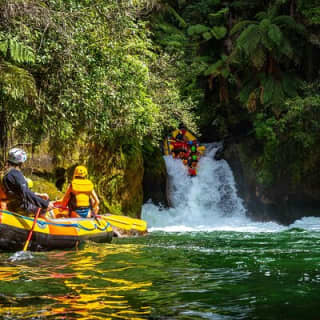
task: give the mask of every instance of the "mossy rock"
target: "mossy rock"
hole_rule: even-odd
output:
[[[167,176],[167,172],[165,162],[161,151],[159,146],[153,146],[149,141],[145,141],[143,149],[144,169],[143,185],[144,199],[144,203],[151,199],[153,203],[165,205],[163,206],[168,206],[168,201],[166,192]]]
[[[57,188],[54,183],[51,182],[42,178],[41,178],[34,175],[32,176],[28,177],[32,179],[33,183],[32,191],[39,193],[47,193],[49,196],[50,200],[57,200],[62,198],[64,194],[60,191]]]
[[[89,160],[89,172],[93,175],[93,179],[95,183],[95,187],[102,203],[102,209],[109,213],[123,215],[140,218],[143,199],[143,193],[142,182],[144,170],[142,153],[140,146],[120,146],[111,150],[106,148],[95,146],[91,153],[91,157]]]

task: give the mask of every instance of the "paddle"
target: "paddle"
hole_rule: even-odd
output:
[[[125,216],[115,215],[108,214],[108,215],[97,216],[107,221],[112,225],[119,228],[126,230],[135,230],[144,232],[147,231],[147,225],[146,221],[140,219],[136,219],[129,217]]]
[[[35,218],[34,218],[32,227],[29,232],[26,242],[24,246],[23,251],[26,251],[28,247],[30,240],[32,236],[33,231],[35,227],[37,220],[41,210],[41,208],[38,208],[37,212],[36,213]]]

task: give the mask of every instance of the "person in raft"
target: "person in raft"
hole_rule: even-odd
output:
[[[99,200],[97,195],[94,190],[93,183],[87,178],[88,172],[85,166],[76,166],[73,176],[73,179],[67,190],[65,195],[61,202],[62,207],[67,207],[68,205],[70,216],[75,217],[89,218],[97,214],[99,210]]]
[[[27,155],[25,151],[19,148],[13,148],[8,151],[7,167],[2,180],[4,191],[7,196],[7,207],[9,211],[19,212],[23,211],[23,213],[35,214],[40,207],[42,209],[40,214],[44,214],[48,211],[54,208],[53,202],[49,202],[49,196],[45,194],[36,193],[30,190],[27,180],[24,176],[21,171],[23,164],[27,159]]]

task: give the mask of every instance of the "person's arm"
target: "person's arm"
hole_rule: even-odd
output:
[[[39,208],[46,209],[47,209],[49,205],[49,201],[43,199],[39,197],[33,192],[28,188],[27,182],[25,178],[22,173],[18,170],[11,170],[10,173],[10,178],[8,174],[8,179],[9,179],[12,186],[12,190],[17,196],[21,198],[22,201],[25,201],[31,203]]]
[[[100,202],[98,197],[95,191],[93,190],[92,189],[92,193],[91,195],[94,202],[93,206],[93,210],[95,214],[98,214],[99,208],[99,204]]]
[[[29,189],[28,188],[27,186],[22,186],[21,189],[23,196],[24,199],[29,202],[33,204],[39,208],[46,209],[48,208],[49,204],[50,203],[48,199],[46,200],[37,195]]]
[[[71,190],[71,184],[69,184],[68,188],[61,202],[61,206],[63,207],[67,207],[68,202],[70,198]]]

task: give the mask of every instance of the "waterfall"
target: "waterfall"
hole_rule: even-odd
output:
[[[167,169],[169,184],[169,195],[172,206],[170,209],[154,205],[151,201],[143,205],[142,212],[142,218],[148,222],[149,230],[178,231],[212,231],[217,230],[255,232],[268,232],[281,231],[288,228],[272,222],[261,223],[252,221],[246,217],[246,210],[241,199],[238,197],[234,177],[231,169],[225,160],[214,160],[215,153],[222,147],[221,143],[211,143],[206,145],[207,149],[204,155],[199,159],[197,177],[192,177],[188,176],[187,169],[179,159],[175,159],[170,156],[164,156]],[[304,220],[298,222],[300,228],[304,225]]]

